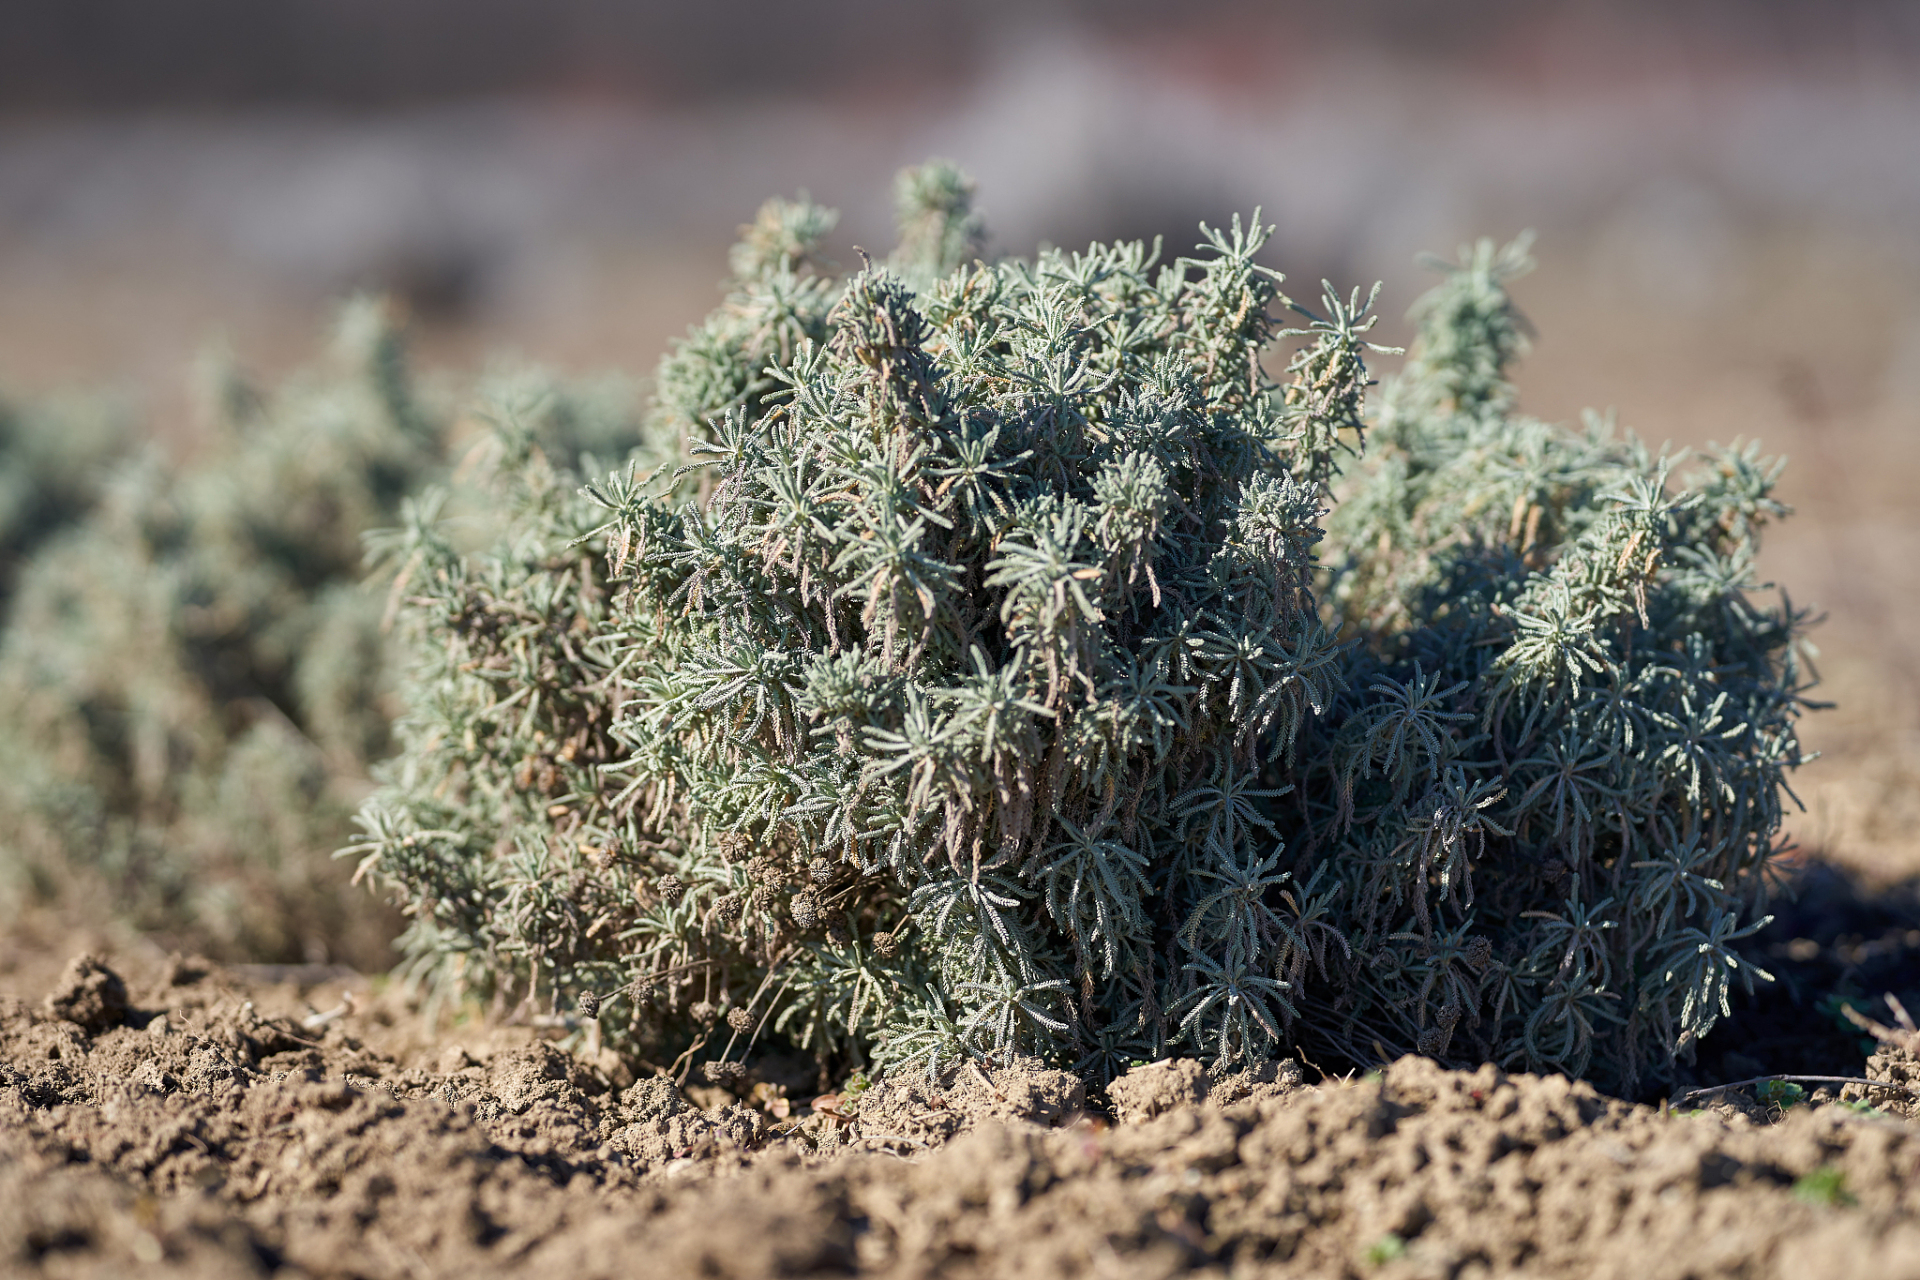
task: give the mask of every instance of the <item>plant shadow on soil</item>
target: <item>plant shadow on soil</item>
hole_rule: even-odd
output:
[[[528,1027],[426,1028],[399,991],[321,967],[223,967],[156,954],[75,959],[55,982],[44,956],[1,979],[0,1120],[0,1273],[70,1277],[142,1274],[231,1277],[609,1276],[1327,1277],[1789,1277],[1920,1276],[1920,1136],[1912,1104],[1886,1089],[1850,1105],[1767,1106],[1745,1090],[1670,1109],[1607,1098],[1580,1082],[1402,1060],[1373,1073],[1306,1084],[1298,1067],[1212,1080],[1192,1061],[1141,1066],[1109,1088],[1104,1114],[1073,1078],[1028,1060],[985,1064],[810,1100],[635,1080],[611,1054],[588,1060]],[[1883,1022],[1882,994],[1920,995],[1920,889],[1879,890],[1817,863],[1806,868],[1750,954],[1776,976],[1703,1043],[1690,1075],[1702,1086],[1769,1073],[1917,1078],[1911,1047],[1867,1046],[1835,1008],[1844,999]]]
[[[1745,955],[1775,979],[1756,983],[1751,994],[1735,990],[1731,1013],[1700,1043],[1689,1075],[1701,1086],[1771,1075],[1858,1076],[1876,1045],[1840,1012],[1841,1003],[1884,1024],[1895,1020],[1882,998],[1890,994],[1910,1009],[1920,1009],[1920,881],[1878,887],[1831,863],[1811,861],[1801,866],[1769,909],[1775,919],[1750,942]]]

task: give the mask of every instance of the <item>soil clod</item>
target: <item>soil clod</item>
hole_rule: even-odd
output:
[[[127,988],[120,976],[94,955],[82,954],[70,960],[55,989],[46,996],[46,1010],[55,1017],[74,1024],[91,1034],[97,1034],[122,1024],[128,1012]]]

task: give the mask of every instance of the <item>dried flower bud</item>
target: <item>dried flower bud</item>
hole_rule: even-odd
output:
[[[736,1033],[744,1034],[752,1031],[755,1025],[755,1020],[752,1014],[745,1008],[736,1006],[728,1011],[726,1020],[730,1029]]]
[[[686,892],[686,884],[676,875],[669,873],[659,877],[655,882],[655,890],[663,900],[671,904],[680,902]]]
[[[745,905],[743,898],[739,894],[729,893],[716,900],[714,904],[714,913],[717,920],[724,925],[729,925],[737,921],[740,917]]]
[[[619,863],[624,856],[626,847],[624,839],[616,832],[612,832],[593,854],[593,862],[599,870],[606,871]]]
[[[588,1020],[597,1020],[601,1005],[601,997],[596,992],[584,991],[578,996],[577,1005],[579,1015]]]
[[[701,1000],[691,1006],[690,1012],[695,1021],[703,1026],[710,1025],[715,1019],[717,1015],[717,1010],[714,1004],[706,1000]]]
[[[744,861],[751,850],[752,842],[749,835],[740,831],[733,831],[722,836],[718,843],[718,850],[723,859],[731,863]]]
[[[891,958],[897,955],[899,951],[899,940],[896,934],[891,932],[880,932],[873,935],[871,942],[872,947],[876,954],[884,958]]]
[[[812,858],[808,866],[808,873],[814,884],[823,887],[831,884],[838,874],[838,867],[835,862],[823,856]]]
[[[816,899],[810,891],[802,891],[792,898],[790,904],[790,912],[795,925],[803,931],[814,929],[820,922],[820,910]]]
[[[1420,1054],[1430,1057],[1438,1057],[1446,1053],[1452,1034],[1460,1019],[1462,1012],[1461,1006],[1451,1000],[1436,1012],[1433,1026],[1422,1031],[1417,1038],[1416,1047]]]

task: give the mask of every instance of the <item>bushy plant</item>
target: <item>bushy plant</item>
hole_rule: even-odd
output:
[[[1298,818],[1282,830],[1304,861],[1339,878],[1341,927],[1359,951],[1344,983],[1307,992],[1308,1037],[1357,1055],[1367,1043],[1593,1075],[1620,1088],[1657,1079],[1728,1011],[1730,990],[1762,977],[1735,945],[1760,926],[1778,852],[1786,771],[1802,761],[1795,726],[1813,679],[1802,637],[1808,618],[1784,597],[1765,605],[1754,567],[1761,527],[1788,512],[1772,493],[1782,466],[1751,447],[1713,448],[1696,460],[1648,448],[1594,415],[1575,433],[1519,415],[1508,371],[1527,339],[1504,286],[1531,266],[1524,240],[1500,249],[1485,241],[1466,249],[1416,309],[1420,336],[1403,373],[1387,387],[1365,464],[1330,518],[1329,611],[1356,643],[1342,672],[1347,689],[1296,778]]]
[[[946,166],[902,177],[902,247],[888,264],[831,277],[819,249],[832,217],[805,202],[768,204],[736,250],[728,300],[662,363],[649,443],[608,476],[539,448],[537,412],[502,413],[493,482],[506,520],[492,548],[462,552],[422,504],[385,541],[414,654],[401,747],[352,851],[410,912],[406,949],[441,989],[552,1011],[575,999],[652,1060],[725,1078],[756,1045],[779,1041],[829,1060],[932,1067],[961,1055],[1038,1052],[1097,1076],[1176,1050],[1230,1065],[1304,1046],[1354,1062],[1401,1050],[1591,1073],[1627,1086],[1661,1072],[1722,1012],[1765,879],[1803,685],[1794,612],[1752,602],[1751,558],[1775,471],[1748,452],[1728,452],[1676,485],[1672,460],[1595,427],[1575,435],[1517,416],[1506,372],[1523,339],[1503,282],[1525,265],[1524,248],[1472,250],[1423,304],[1420,344],[1384,399],[1364,466],[1342,475],[1366,427],[1368,303],[1327,290],[1316,311],[1288,307],[1257,214],[1171,262],[1139,242],[985,264],[968,183]]]
[[[421,393],[405,367],[399,330],[381,303],[362,299],[343,311],[332,363],[271,393],[254,387],[217,355],[204,368],[208,434],[188,462],[172,462],[155,450],[92,453],[94,489],[66,503],[60,525],[42,519],[3,531],[22,564],[0,647],[0,862],[12,901],[79,904],[190,945],[253,958],[298,958],[326,951],[376,965],[386,955],[385,923],[353,898],[331,858],[366,790],[367,762],[388,753],[393,694],[381,625],[385,596],[364,584],[362,533],[397,520],[403,496],[443,472],[449,415]],[[75,435],[41,427],[16,433],[23,451],[72,453]]]
[[[39,399],[0,399],[0,623],[4,620],[17,577],[35,549],[47,539],[84,516],[98,502],[113,457],[125,450],[132,433],[127,413],[110,399],[98,396],[68,395]]]

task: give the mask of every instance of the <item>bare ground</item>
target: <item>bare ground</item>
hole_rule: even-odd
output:
[[[1092,1103],[1077,1080],[1026,1061],[877,1086],[858,1097],[787,1098],[763,1083],[747,1097],[630,1076],[611,1053],[587,1061],[531,1028],[463,1026],[433,1033],[396,993],[332,969],[223,968],[177,957],[59,958],[43,946],[1,951],[0,1150],[0,1272],[67,1277],[116,1275],[416,1277],[441,1276],[1172,1276],[1920,1276],[1920,1136],[1897,1089],[1853,1089],[1863,1103],[1761,1107],[1748,1090],[1713,1096],[1706,1111],[1627,1104],[1562,1078],[1451,1071],[1412,1057],[1371,1075],[1309,1084],[1297,1063],[1212,1082],[1191,1062],[1140,1067]],[[1889,1046],[1871,1061],[1878,1078],[1914,1079],[1912,1055]]]

